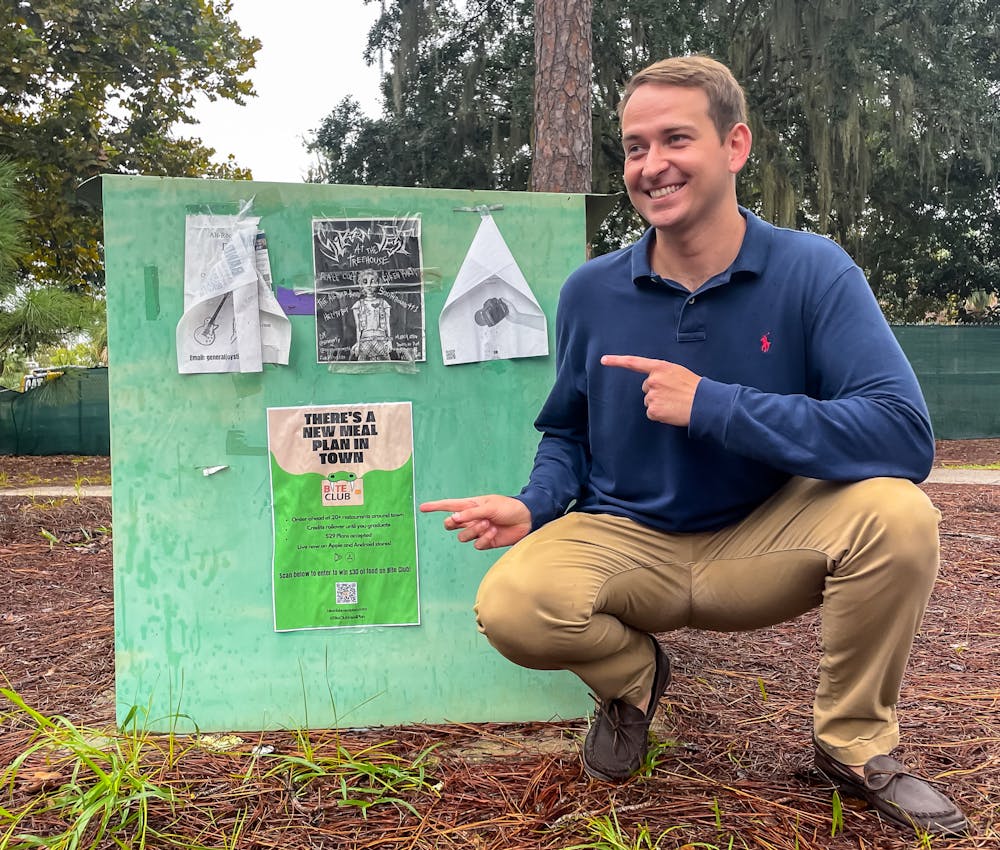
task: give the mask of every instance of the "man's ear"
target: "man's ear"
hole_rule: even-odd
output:
[[[746,163],[752,147],[752,134],[747,124],[741,122],[734,125],[727,135],[725,143],[729,153],[729,170],[734,174],[738,173]]]

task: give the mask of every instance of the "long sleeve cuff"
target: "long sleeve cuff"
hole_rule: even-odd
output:
[[[726,446],[727,432],[738,389],[738,385],[722,383],[702,376],[698,384],[692,409],[688,432],[691,438],[711,440],[721,446]]]
[[[527,507],[531,515],[531,530],[534,531],[564,513],[557,504],[543,491],[538,488],[529,486],[525,487],[520,494],[515,497]]]

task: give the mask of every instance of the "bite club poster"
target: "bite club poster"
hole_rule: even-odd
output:
[[[339,627],[419,625],[419,606],[413,472],[412,408],[409,402],[269,408],[267,414],[274,538],[273,577],[274,622],[276,631]]]

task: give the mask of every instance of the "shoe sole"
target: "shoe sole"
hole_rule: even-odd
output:
[[[609,783],[617,784],[628,780],[633,774],[627,774],[623,776],[613,776],[604,773],[590,766],[587,761],[585,754],[582,759],[585,774],[594,779]]]

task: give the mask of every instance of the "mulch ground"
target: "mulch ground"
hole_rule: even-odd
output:
[[[815,612],[778,627],[739,635],[679,631],[662,637],[674,663],[674,678],[653,729],[663,746],[651,774],[616,787],[588,780],[580,768],[579,749],[586,722],[417,726],[355,730],[312,730],[304,740],[291,733],[267,732],[228,741],[219,753],[206,740],[184,739],[171,758],[165,738],[151,738],[141,761],[146,771],[176,794],[176,803],[151,802],[149,847],[330,848],[448,848],[561,850],[572,846],[638,848],[666,847],[760,848],[767,850],[866,848],[1000,848],[1000,521],[1000,487],[928,484],[923,487],[942,511],[942,564],[938,584],[911,659],[899,706],[904,743],[895,755],[941,783],[971,817],[974,836],[922,845],[845,799],[842,828],[832,837],[832,789],[811,769],[811,701],[817,673],[819,618]],[[114,727],[111,500],[76,496],[53,498],[3,497],[0,489],[0,682],[43,713],[106,731]],[[340,778],[328,776],[303,785],[279,767],[281,755],[334,759],[388,741],[369,761],[412,760],[433,745],[426,767],[429,787],[402,795],[410,806],[379,804],[366,812],[343,804]],[[107,459],[0,458],[0,486],[107,481]],[[0,848],[21,846],[4,835],[2,810],[14,811],[69,781],[56,753],[45,763],[26,763],[13,783],[0,789]],[[25,750],[32,734],[23,714],[0,699],[0,772]],[[1000,439],[938,444],[938,462],[988,464],[1000,461]],[[602,817],[616,819],[626,843],[599,843],[594,825]],[[41,813],[19,827],[41,835],[59,825],[54,815]],[[269,756],[251,755],[258,746],[274,747]],[[643,826],[653,838],[642,844]]]

